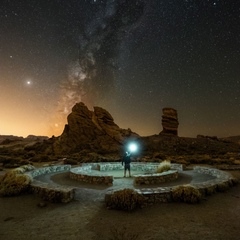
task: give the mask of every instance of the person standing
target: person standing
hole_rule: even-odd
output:
[[[131,161],[131,154],[127,152],[126,153],[122,161],[122,166],[124,163],[124,177],[126,177],[126,172],[128,169],[129,175],[130,178],[131,176],[131,171],[130,167]]]

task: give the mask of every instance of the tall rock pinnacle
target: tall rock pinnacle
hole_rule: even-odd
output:
[[[172,108],[163,108],[162,111],[163,112],[162,119],[162,125],[163,129],[160,133],[160,135],[171,135],[178,136],[178,126],[179,124],[178,119],[177,110],[176,110]]]

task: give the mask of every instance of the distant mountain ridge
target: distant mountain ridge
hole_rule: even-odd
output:
[[[221,138],[222,140],[226,140],[232,142],[236,142],[240,143],[240,135],[236,135],[238,136],[232,136]]]
[[[35,141],[34,140],[44,141],[42,140],[46,140],[49,138],[46,136],[41,136],[29,135],[25,138],[21,136],[7,135],[0,135],[0,144],[4,143],[2,142],[7,142],[5,143],[10,142],[21,141],[25,139],[31,140]]]
[[[49,155],[62,156],[89,152],[103,154],[112,153],[117,154],[125,149],[128,142],[133,140],[139,142],[141,146],[141,151],[151,155],[152,152],[160,152],[166,155],[183,155],[204,154],[216,155],[219,153],[224,154],[230,152],[239,153],[240,147],[240,135],[236,136],[221,138],[214,136],[197,135],[196,138],[182,137],[177,136],[178,121],[175,109],[166,108],[169,114],[165,114],[168,118],[165,117],[162,124],[165,134],[158,134],[152,136],[142,137],[128,129],[123,129],[118,126],[108,111],[100,107],[94,107],[93,111],[89,110],[85,104],[81,102],[75,104],[67,118],[68,122],[60,136],[49,138],[45,136],[40,136],[30,135],[25,138],[11,135],[0,135],[0,144],[6,146],[18,148],[22,145],[26,151],[33,151],[37,154],[44,154]],[[174,115],[174,124],[172,124],[172,115]]]

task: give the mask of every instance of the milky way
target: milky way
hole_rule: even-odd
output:
[[[96,105],[106,108],[113,116],[115,121],[120,127],[129,128],[142,135],[158,134],[161,130],[161,110],[165,107],[172,107],[178,110],[179,122],[179,135],[184,136],[194,136],[198,134],[224,136],[239,134],[240,110],[240,33],[239,29],[240,13],[237,1],[217,0],[196,1],[192,0],[130,0],[71,0],[67,1],[57,0],[46,1],[28,0],[1,0],[0,5],[0,128],[0,134],[26,135],[30,134],[45,135],[60,134],[66,122],[66,118],[75,102],[82,101],[89,107]]]
[[[69,67],[68,79],[62,84],[62,98],[59,104],[60,111],[65,114],[69,114],[73,105],[77,102],[82,101],[88,106],[91,107],[97,104],[101,103],[100,99],[109,100],[109,93],[113,91],[114,87],[114,73],[118,65],[119,48],[121,44],[122,40],[141,19],[144,14],[145,3],[139,0],[125,1],[117,1],[110,0],[101,2],[93,14],[86,19],[87,22],[78,38],[79,43],[78,54],[78,59],[73,63]]]

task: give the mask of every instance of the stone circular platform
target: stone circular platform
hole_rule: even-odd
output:
[[[114,176],[109,173],[118,170],[125,170],[122,164],[118,162],[110,162],[106,163],[86,163],[82,164],[82,166],[70,169],[70,178],[81,182],[97,184],[101,184],[112,185],[114,180]],[[131,165],[131,171],[137,171],[137,174],[132,174],[135,184],[146,184],[144,185],[152,184],[156,184],[165,182],[172,181],[178,178],[178,171],[182,171],[182,164],[171,164],[171,170],[161,173],[157,173],[156,171],[160,163],[156,163],[132,162]]]
[[[232,177],[232,175],[226,172],[214,168],[195,166],[191,172],[192,180],[187,183],[183,183],[179,180],[167,183],[147,185],[138,185],[134,184],[133,178],[116,177],[113,184],[110,186],[103,184],[94,184],[83,182],[78,185],[77,181],[70,179],[69,174],[74,173],[81,172],[85,169],[73,168],[69,165],[60,165],[56,166],[52,166],[36,169],[27,173],[34,178],[32,185],[34,192],[45,196],[48,191],[53,192],[56,192],[59,196],[60,192],[63,196],[62,202],[67,202],[74,198],[80,199],[85,198],[87,194],[97,194],[95,199],[101,199],[103,196],[108,197],[116,191],[125,188],[133,188],[139,193],[143,195],[146,201],[146,204],[151,203],[168,202],[172,202],[172,189],[176,186],[186,184],[195,187],[204,195],[208,195],[218,191],[222,191],[236,183],[236,179]],[[114,172],[114,167],[120,167],[120,172],[124,169],[118,162],[116,166],[111,163],[87,163],[82,165],[82,167],[88,167],[84,170],[89,171],[91,166],[96,169],[91,171],[98,171],[101,177],[114,177],[113,174],[109,176],[106,174]],[[136,167],[135,170],[145,166],[150,169],[158,166],[158,163],[150,163],[148,167],[148,163],[137,163],[132,165]],[[172,170],[178,169],[179,176],[188,175],[189,177],[188,171],[184,171],[181,165],[176,164],[172,164]],[[63,174],[65,177],[60,184],[60,182],[51,181],[52,177]],[[106,170],[99,171],[100,167]],[[65,183],[69,181],[69,184]],[[109,169],[110,166],[112,170]],[[96,174],[94,174],[95,178]]]

